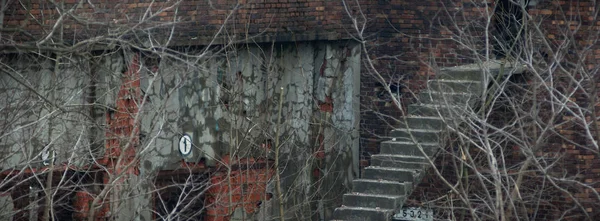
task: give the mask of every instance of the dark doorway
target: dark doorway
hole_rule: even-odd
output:
[[[493,23],[494,27],[493,40],[493,52],[496,56],[497,60],[508,57],[514,58],[518,57],[521,52],[523,43],[523,38],[525,30],[524,16],[527,10],[528,0],[496,0],[496,5],[494,11]]]
[[[154,196],[155,213],[154,218],[156,220],[204,220],[205,211],[204,202],[204,193],[208,187],[208,178],[206,174],[173,174],[169,175],[163,175],[158,177],[155,183],[158,190]]]

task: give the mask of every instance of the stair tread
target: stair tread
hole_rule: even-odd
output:
[[[382,179],[364,178],[360,178],[362,179],[357,179],[353,181],[353,187],[351,192],[357,192],[365,194],[370,194],[400,196],[406,196],[408,192],[412,189],[412,182],[402,182],[391,180]]]
[[[421,132],[437,132],[435,133],[443,131],[442,129],[421,129],[405,128],[396,128],[391,131],[397,130],[395,131],[401,130],[399,131],[404,131]]]
[[[408,172],[412,172],[416,169],[407,169],[392,167],[373,166],[369,166],[364,169],[375,169],[380,170],[397,171]]]
[[[417,143],[411,141],[399,140],[386,140],[388,141],[384,141],[381,143],[392,144],[401,144],[416,145]],[[440,144],[436,142],[419,142],[418,144],[422,145],[423,146],[437,146]]]
[[[455,95],[474,95],[473,93],[463,92],[450,92],[436,91],[426,90],[428,91],[423,91],[421,92],[422,94],[427,93],[434,94],[438,94]]]
[[[416,115],[410,115],[405,118],[400,120],[399,124],[394,128],[403,128],[426,129],[440,129],[444,127],[445,125],[444,119],[438,116]]]
[[[419,119],[425,119],[438,120],[442,120],[442,118],[435,116],[418,116],[414,115],[412,116],[408,115],[410,116],[406,116],[406,118]]]
[[[419,104],[412,104],[410,105],[417,106],[434,107],[457,107],[464,108],[464,106],[462,105],[455,105],[439,104],[433,104],[425,103],[421,103]]]
[[[378,207],[372,208],[374,207],[360,207],[346,206],[342,205],[341,207],[337,207],[336,210],[340,209],[357,210],[373,211],[377,212],[381,211],[382,212],[394,211],[394,209],[376,208]]]
[[[383,143],[400,144],[405,144],[414,145],[412,144],[416,145],[416,143],[411,141],[399,140],[387,140],[382,142]],[[437,142],[419,142],[420,145],[439,145],[439,143]]]
[[[406,184],[409,182],[402,182],[386,180],[380,180],[370,179],[358,178],[360,179],[356,179],[353,181],[368,182],[376,183],[391,184]]]
[[[405,158],[422,159],[427,159],[426,157],[420,156],[409,155],[393,154],[374,154],[376,155],[372,155],[372,157],[388,157],[401,158]]]
[[[399,195],[383,194],[361,193],[363,192],[361,192],[352,192],[348,193],[343,194],[345,195],[362,196],[374,197],[385,198],[392,199],[401,198],[405,196],[406,195]]]
[[[477,80],[473,80],[455,79],[431,79],[427,81],[429,82],[433,82],[437,81],[442,82],[461,83],[480,83],[482,82]]]
[[[444,67],[439,70],[442,72],[480,72],[484,69],[491,71],[496,70],[503,68],[507,70],[515,69],[522,72],[526,67],[524,64],[515,62],[509,62],[501,60],[489,60],[482,63],[475,63],[460,65],[449,67]]]

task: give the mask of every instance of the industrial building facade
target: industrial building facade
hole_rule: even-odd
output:
[[[0,113],[0,219],[7,220],[367,220],[401,219],[402,213],[422,212],[438,219],[592,219],[598,216],[598,119],[597,62],[598,6],[592,1],[336,1],[302,0],[274,1],[28,1],[10,0],[2,2]],[[458,93],[433,89],[430,83],[457,80],[444,73],[483,73],[479,82],[485,90],[468,88],[468,99],[457,106],[468,107],[460,122],[442,113],[450,109],[436,109],[432,114],[444,123],[430,122],[425,109],[438,96],[447,98]],[[402,126],[418,148],[409,153],[395,149],[402,136]],[[401,161],[408,159],[424,159],[418,170]],[[434,142],[419,132],[438,129]],[[437,142],[441,145],[430,153],[421,146]],[[510,198],[510,205],[485,201]],[[534,85],[542,85],[548,93],[539,92]],[[411,182],[394,180],[409,175]],[[521,112],[537,111],[534,117]]]

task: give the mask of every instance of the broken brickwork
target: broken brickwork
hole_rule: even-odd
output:
[[[64,7],[72,9],[77,18],[66,16],[60,17],[56,6],[49,2],[32,2],[28,4],[13,3],[7,7],[4,24],[8,28],[15,28],[13,32],[8,32],[1,40],[14,41],[25,46],[37,37],[52,39],[63,37],[63,41],[75,44],[80,40],[92,36],[96,37],[96,42],[104,42],[111,32],[135,27],[128,35],[141,35],[152,34],[155,43],[173,45],[194,45],[219,44],[225,37],[229,40],[239,40],[243,42],[279,42],[351,39],[355,36],[350,16],[355,17],[358,22],[366,22],[364,39],[374,58],[390,55],[401,59],[377,59],[376,66],[384,78],[395,81],[397,85],[403,85],[400,89],[404,103],[411,103],[411,97],[406,95],[411,91],[417,91],[422,87],[424,80],[435,73],[435,67],[428,66],[428,61],[433,57],[438,66],[448,66],[467,62],[468,58],[456,57],[456,51],[460,49],[449,40],[443,41],[422,40],[427,37],[448,37],[452,35],[450,30],[440,29],[435,26],[448,17],[443,13],[444,5],[435,0],[417,1],[384,0],[372,1],[334,1],[312,0],[276,1],[242,1],[221,0],[217,1],[185,1],[177,3],[166,1],[145,2],[113,1],[85,2],[80,5],[78,1],[64,1]],[[362,134],[361,145],[363,165],[368,164],[369,156],[379,151],[378,145],[381,140],[378,136],[385,135],[395,124],[387,125],[379,113],[384,115],[399,116],[400,112],[390,107],[390,101],[376,96],[383,86],[364,70],[361,79],[361,101],[364,109],[361,122]],[[60,18],[64,24],[65,35],[45,35]],[[454,2],[447,6],[454,12],[459,9],[467,11],[479,7],[468,3]],[[161,37],[156,33],[173,33],[170,43]],[[329,103],[323,99],[321,106],[323,110],[331,109]],[[176,26],[168,25],[175,20],[179,21]],[[215,35],[223,24],[222,32]],[[464,21],[468,18],[457,18]],[[216,36],[215,41],[210,41]]]
[[[427,79],[434,76],[438,68],[473,62],[473,52],[456,44],[451,38],[466,36],[460,34],[463,28],[470,30],[469,34],[478,33],[476,23],[494,5],[493,1],[471,2],[473,1],[397,0],[358,1],[360,8],[352,1],[346,1],[347,6],[340,1],[267,1],[183,1],[176,4],[165,1],[146,2],[130,1],[112,1],[86,2],[74,8],[78,1],[68,0],[63,3],[80,17],[76,19],[66,15],[61,18],[55,5],[51,2],[33,1],[23,4],[19,1],[12,1],[5,12],[4,31],[1,41],[3,49],[17,49],[35,45],[39,39],[58,39],[58,34],[47,36],[57,20],[64,20],[65,40],[69,44],[77,44],[78,40],[92,36],[97,37],[96,42],[106,41],[108,34],[135,27],[128,35],[148,33],[176,33],[170,43],[164,38],[156,38],[157,43],[176,46],[187,45],[206,45],[216,36],[215,44],[223,43],[225,38],[247,42],[285,42],[351,39],[353,35],[349,14],[366,23],[365,40],[370,53],[362,58],[373,58],[375,66],[384,79],[391,82],[401,99],[403,107],[415,101],[410,92],[417,92],[422,88]],[[538,21],[546,32],[547,39],[556,47],[566,42],[578,46],[572,52],[572,61],[585,61],[588,70],[594,70],[600,58],[600,49],[595,35],[600,24],[596,18],[597,10],[593,1],[570,2],[564,1],[540,1],[528,11]],[[569,174],[577,174],[577,180],[588,185],[588,189],[575,189],[574,199],[567,196],[548,200],[550,208],[561,208],[555,202],[569,202],[579,198],[590,214],[595,214],[596,197],[593,190],[600,188],[597,184],[600,163],[597,152],[584,148],[593,146],[594,141],[581,135],[584,131],[582,127],[592,127],[599,122],[585,125],[566,115],[558,121],[564,122],[575,121],[556,129],[556,136],[548,144],[548,152],[563,154],[563,164]],[[361,112],[361,167],[369,165],[370,155],[379,153],[379,144],[397,123],[385,116],[401,116],[401,111],[394,108],[389,99],[378,95],[387,86],[375,81],[367,67],[362,69],[360,94]],[[591,111],[590,117],[600,115],[600,110],[594,101],[599,92],[576,95],[573,102],[589,105]],[[426,177],[419,187],[429,190],[414,193],[442,193],[441,184],[432,177]],[[336,108],[328,96],[317,98],[319,111],[325,115]],[[314,153],[317,159],[323,158],[324,141],[319,138]],[[566,39],[562,34],[566,31],[575,31],[574,39]],[[322,165],[313,168],[313,175],[319,178]],[[329,84],[327,76],[319,76],[318,83]],[[473,40],[484,40],[485,36],[469,35]],[[437,164],[446,166],[445,158],[440,157]],[[222,24],[226,24],[223,32],[216,34]],[[168,24],[175,20],[179,21],[177,27]],[[156,29],[145,29],[157,25],[164,25]],[[591,85],[600,85],[595,77]],[[518,150],[519,146],[509,146],[510,150]],[[514,158],[518,160],[519,156],[516,152]]]

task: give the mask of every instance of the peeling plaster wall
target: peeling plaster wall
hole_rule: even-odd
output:
[[[299,42],[295,43],[237,47],[197,63],[187,63],[174,58],[150,59],[142,58],[140,63],[141,89],[146,99],[140,105],[141,143],[137,151],[139,158],[139,176],[128,177],[122,190],[137,195],[112,209],[123,212],[118,218],[125,220],[135,217],[150,218],[151,196],[144,193],[152,189],[151,179],[157,172],[181,168],[181,161],[192,163],[204,162],[210,166],[216,165],[224,156],[243,158],[261,158],[274,159],[277,137],[279,132],[280,171],[284,202],[288,219],[311,219],[315,210],[320,218],[328,218],[326,211],[338,204],[337,200],[358,174],[358,147],[360,46],[351,42]],[[23,57],[5,58],[5,63],[13,64],[23,79],[46,96],[51,96],[57,103],[68,104],[69,112],[60,113],[5,75],[0,76],[2,93],[8,95],[10,91],[19,91],[0,99],[0,107],[25,109],[26,116],[12,121],[5,117],[1,125],[13,129],[33,124],[1,140],[3,152],[2,168],[17,168],[39,158],[38,154],[43,143],[51,139],[60,159],[69,160],[79,159],[76,165],[85,166],[102,156],[105,149],[104,137],[107,110],[114,109],[123,74],[131,60],[133,52],[119,51],[90,62],[79,58],[69,58],[71,66],[62,65],[54,74],[54,63],[45,60],[34,65]],[[278,216],[278,209],[268,205],[279,205],[274,196],[270,201],[264,202],[256,214],[246,214],[241,210],[234,214],[233,220],[240,218],[255,220]],[[195,148],[192,154],[183,157],[178,150],[178,139],[185,134],[191,135]],[[85,106],[91,90],[94,94],[94,102],[101,107],[93,110]],[[266,189],[276,197],[274,180]],[[283,91],[282,109],[278,109],[282,87]],[[279,111],[281,111],[281,123],[277,124]],[[79,113],[90,114],[86,118]]]
[[[141,73],[142,80],[141,86],[148,101],[142,109],[143,113],[141,120],[141,132],[145,134],[145,138],[142,142],[142,149],[148,153],[140,162],[140,172],[150,174],[162,169],[173,169],[179,166],[180,157],[177,148],[177,143],[179,138],[185,129],[192,129],[192,126],[184,127],[181,126],[181,101],[185,102],[185,99],[180,99],[180,95],[179,91],[182,87],[183,77],[180,73],[184,73],[186,71],[179,66],[173,65],[167,59],[160,63],[157,70],[152,71],[152,67],[147,67],[151,70],[146,70]]]
[[[318,94],[326,94],[325,100],[320,101],[326,103],[329,95],[333,106],[331,113],[322,118],[329,122],[331,126],[323,128],[323,145],[325,154],[324,165],[321,169],[323,174],[322,186],[332,188],[322,188],[321,193],[324,199],[334,199],[341,196],[348,191],[351,186],[352,177],[357,177],[359,169],[359,138],[358,125],[360,117],[358,96],[360,88],[359,82],[360,64],[360,47],[337,48],[331,45],[327,45],[324,64],[319,79],[326,84],[320,87],[314,87]],[[320,218],[327,218],[332,216],[330,214],[337,205],[321,205],[319,209],[324,213]]]
[[[144,132],[156,138],[148,149],[151,154],[142,163],[143,172],[177,168],[178,161],[197,162],[204,160],[212,165],[219,161],[222,156],[264,158],[274,159],[276,135],[280,129],[282,186],[288,218],[311,219],[310,211],[319,209],[322,217],[330,216],[326,212],[338,204],[334,201],[350,187],[351,181],[358,173],[358,142],[360,50],[358,45],[346,42],[301,42],[303,43],[254,46],[244,46],[228,51],[225,55],[215,56],[197,66],[191,66],[177,60],[161,59],[156,77],[147,74],[143,79],[142,84],[150,87],[146,92],[150,99],[151,111],[162,106],[161,112],[146,114],[142,122]],[[182,157],[177,150],[177,141],[184,134],[192,135],[196,153]],[[280,88],[283,88],[282,118],[281,124],[277,126],[277,118]],[[268,218],[279,210],[266,208],[259,217]],[[319,169],[322,173],[315,177],[315,164],[328,165]],[[320,146],[324,146],[324,155],[316,155]],[[238,216],[258,218],[258,214],[244,214]],[[274,182],[267,190],[276,195]],[[319,134],[326,138],[320,143],[315,141]],[[321,108],[323,104],[330,105],[329,109]],[[267,201],[264,205],[279,205]],[[298,216],[300,209],[307,213]]]
[[[12,57],[4,57],[2,63],[9,64],[10,76],[4,72],[0,76],[0,104],[2,115],[0,122],[0,126],[3,136],[0,140],[0,168],[5,169],[24,169],[28,165],[35,167],[42,167],[41,152],[45,149],[56,151],[56,157],[55,164],[66,164],[80,166],[86,164],[86,150],[89,146],[89,137],[88,127],[91,123],[86,119],[87,110],[85,106],[88,85],[90,78],[84,73],[89,73],[89,68],[86,62],[82,62],[82,57],[59,58],[59,65],[49,59],[21,55]]]
[[[14,209],[14,205],[13,200],[10,194],[2,194],[4,195],[0,195],[0,220],[12,220],[12,216],[14,212],[13,209]]]

